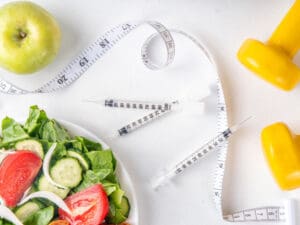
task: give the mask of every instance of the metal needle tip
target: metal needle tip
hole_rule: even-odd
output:
[[[104,100],[100,100],[86,99],[82,99],[82,102],[97,103],[102,103],[103,101]]]
[[[249,120],[253,118],[254,117],[250,116],[249,117],[245,119],[239,123],[235,125],[234,124],[231,128],[230,126],[230,129],[232,133],[236,131],[241,127],[245,124],[243,123],[245,123]]]

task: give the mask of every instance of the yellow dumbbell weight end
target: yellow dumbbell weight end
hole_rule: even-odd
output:
[[[300,187],[300,136],[292,133],[287,126],[283,123],[279,122],[266,127],[262,130],[261,137],[262,144],[265,155],[270,168],[272,172],[274,177],[281,189],[285,190],[289,190],[294,189]]]
[[[265,80],[278,87],[284,90],[292,90],[300,80],[300,70],[293,62],[293,58],[299,49],[300,47],[300,0],[297,0],[286,15],[272,35],[268,42],[265,44],[255,40],[249,39],[245,41],[238,52],[238,59],[247,67]]]
[[[264,44],[256,40],[249,39],[244,42],[238,53],[238,59],[248,68],[255,73],[260,77],[274,85],[284,90],[289,90],[293,89],[300,80],[300,71],[298,67],[293,63],[291,59],[286,53],[279,49]]]

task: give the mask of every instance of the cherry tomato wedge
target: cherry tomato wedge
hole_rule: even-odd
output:
[[[98,225],[102,223],[104,219],[107,215],[109,210],[109,203],[108,198],[103,188],[100,184],[96,184],[82,191],[76,193],[66,198],[65,202],[72,212],[72,215],[67,214],[66,212],[61,209],[58,211],[60,219],[66,220],[72,225]]]
[[[54,221],[49,224],[50,225],[70,225],[68,221],[64,220],[56,220]]]
[[[40,157],[34,153],[30,151],[21,150],[13,154],[9,155],[4,159],[0,165],[0,196],[8,207],[12,207],[16,206],[21,199],[25,191],[30,187],[38,173],[42,165],[42,161]]]

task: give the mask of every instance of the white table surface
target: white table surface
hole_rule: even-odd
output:
[[[288,93],[277,90],[254,76],[237,62],[236,53],[244,38],[251,37],[266,40],[294,1],[288,0],[284,1],[268,0],[263,1],[255,0],[187,0],[183,1],[139,0],[81,1],[77,0],[53,1],[40,0],[36,1],[55,15],[62,26],[64,36],[62,50],[54,63],[39,74],[25,78],[8,75],[1,70],[2,76],[28,89],[38,87],[53,76],[58,69],[62,67],[83,47],[92,41],[110,27],[129,20],[156,20],[171,28],[179,28],[205,40],[217,60],[225,93],[230,123],[235,123],[251,115],[255,118],[230,140],[223,205],[226,212],[266,205],[278,205],[286,196],[293,196],[299,199],[297,191],[286,193],[279,190],[272,177],[263,156],[260,144],[260,131],[264,126],[277,121],[285,121],[296,132],[300,132],[300,106],[299,101],[300,91],[299,87]],[[159,195],[149,194],[145,188],[147,180],[154,170],[153,165],[164,165],[159,158],[167,160],[170,156],[163,150],[184,134],[187,130],[173,131],[162,139],[168,133],[168,129],[177,130],[170,119],[167,124],[157,123],[146,128],[135,134],[109,143],[115,149],[130,172],[136,185],[140,208],[140,225],[215,225],[228,224],[218,217],[212,201],[211,185],[213,178],[209,175],[213,173],[215,158],[214,153],[196,166],[195,171],[188,172],[186,180],[179,178],[179,185],[185,183],[186,189],[170,187],[163,190]],[[82,99],[92,96],[122,95],[127,96],[135,96],[135,89],[146,90],[150,96],[155,96],[155,89],[128,77],[141,73],[143,66],[137,59],[141,42],[145,35],[137,30],[136,35],[132,35],[133,40],[139,40],[138,44],[128,41],[129,45],[124,44],[95,65],[82,78],[69,88],[53,94],[16,96],[0,95],[0,117],[7,115],[23,119],[27,114],[28,106],[36,104],[45,109],[50,116],[74,122],[103,137],[126,122],[136,118],[141,113],[125,112],[120,113],[101,109],[94,105],[82,103]],[[186,70],[190,73],[197,70],[196,62],[183,57],[179,70]],[[160,73],[167,75],[176,73],[176,67]],[[182,148],[189,143],[178,142],[178,149]],[[150,81],[145,74],[141,81]],[[159,80],[157,74],[153,78]],[[150,76],[151,72],[144,72]]]

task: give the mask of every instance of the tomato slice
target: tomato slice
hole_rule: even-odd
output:
[[[124,222],[120,224],[117,225],[131,225],[128,223]],[[116,225],[114,224],[102,224],[105,225]]]
[[[40,157],[34,153],[30,151],[24,151],[22,150],[10,155],[9,155],[4,159],[0,165],[0,196],[8,207],[12,207],[16,206],[21,199],[25,191],[30,187],[38,173],[42,165],[42,161]]]
[[[49,224],[50,225],[70,225],[68,221],[64,220],[56,220],[54,221]]]
[[[84,190],[74,194],[66,198],[65,202],[72,212],[72,215],[67,214],[66,212],[61,209],[58,211],[60,219],[66,220],[72,225],[98,225],[102,223],[104,219],[107,215],[109,210],[109,203],[108,198],[101,184],[96,184]]]

